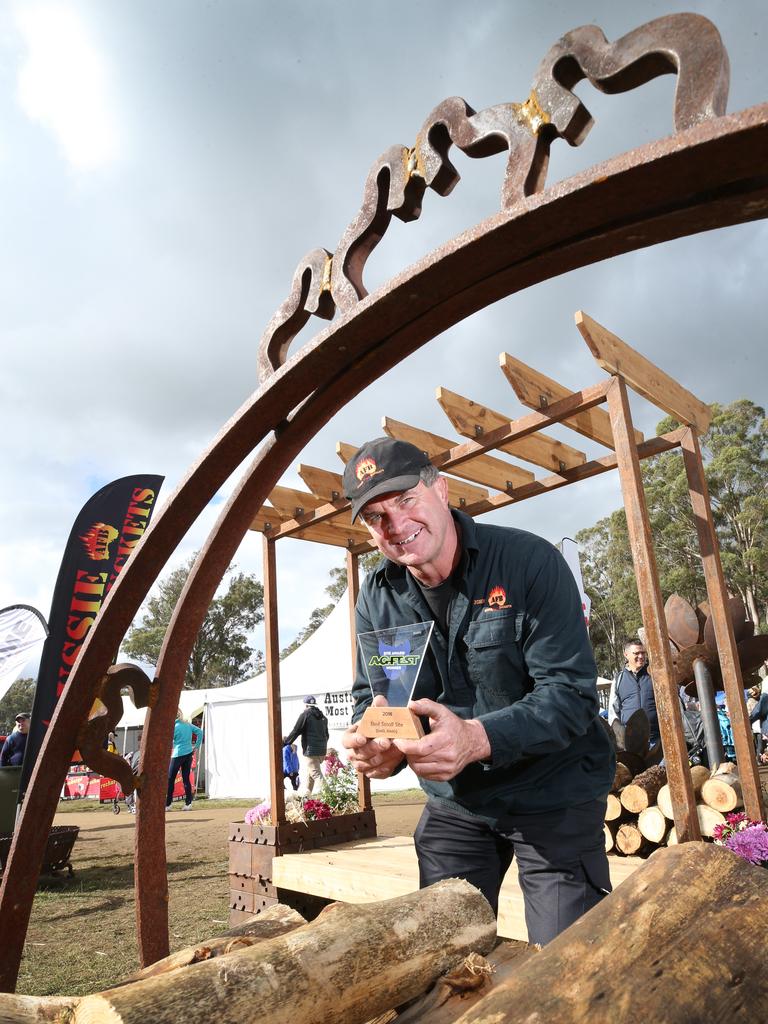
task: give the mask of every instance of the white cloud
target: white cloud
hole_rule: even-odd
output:
[[[88,169],[110,162],[117,157],[119,149],[118,133],[110,101],[109,78],[107,64],[77,12],[57,3],[17,6],[15,13],[16,25],[26,44],[27,53],[18,75],[18,101],[28,117],[45,125],[57,139],[70,163],[79,168]]]

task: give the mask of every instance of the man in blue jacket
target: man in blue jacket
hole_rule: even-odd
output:
[[[15,720],[15,728],[5,741],[0,752],[0,766],[4,767],[11,766],[20,766],[23,762],[24,755],[30,724],[30,713],[23,712],[16,715]]]
[[[356,608],[356,630],[360,633],[433,619],[435,626],[411,706],[429,730],[421,740],[368,739],[358,734],[356,724],[373,698],[359,657],[354,688],[353,724],[342,740],[356,769],[373,779],[387,777],[409,764],[429,797],[415,836],[422,887],[447,877],[465,877],[484,893],[496,912],[500,885],[515,855],[524,899],[529,942],[546,944],[611,890],[603,833],[605,803],[615,769],[610,743],[598,719],[597,675],[575,581],[560,553],[543,539],[519,530],[479,524],[448,507],[446,482],[418,447],[384,437],[364,445],[345,466],[344,485],[354,518],[360,515],[386,561],[364,581]]]

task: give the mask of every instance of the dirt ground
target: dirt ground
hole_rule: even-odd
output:
[[[55,817],[54,825],[77,825],[80,830],[72,855],[74,877],[41,877],[33,908],[17,989],[20,993],[40,995],[80,995],[104,989],[135,971],[139,967],[135,936],[133,862],[135,818],[124,809],[116,816],[108,805],[83,812],[69,807]],[[182,812],[180,802],[166,816],[166,840],[170,897],[169,913],[171,952],[226,931],[229,910],[228,851],[228,823],[242,819],[249,802],[238,806],[198,800],[191,812]],[[399,799],[374,799],[379,835],[413,835],[423,802],[417,794]]]

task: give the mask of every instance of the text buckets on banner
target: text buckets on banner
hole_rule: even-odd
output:
[[[84,641],[107,595],[148,526],[164,477],[156,475],[139,474],[121,478],[100,489],[82,508],[69,535],[54,591],[49,620],[49,635],[44,644],[34,701],[30,731],[25,753],[20,790],[20,798],[24,792],[58,699],[66,683]]]
[[[357,640],[374,704],[367,708],[358,726],[361,735],[369,737],[385,737],[418,738],[424,733],[418,717],[407,708],[408,702],[418,696],[416,688],[434,625],[433,621],[391,627],[358,634]]]
[[[37,655],[48,633],[47,625],[41,613],[31,606],[25,605],[13,605],[0,610],[0,698],[3,697],[28,662]],[[15,710],[29,710],[27,707]]]

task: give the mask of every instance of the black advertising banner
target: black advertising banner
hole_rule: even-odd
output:
[[[107,595],[148,526],[164,476],[140,474],[122,478],[102,487],[82,508],[70,533],[55,586],[49,619],[49,634],[43,647],[20,786],[20,798],[25,791],[36,759],[59,697],[67,681],[85,639]]]

